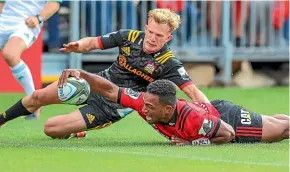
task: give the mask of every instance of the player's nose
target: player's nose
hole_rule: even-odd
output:
[[[143,106],[142,111],[145,115],[149,112],[148,111],[145,106]]]

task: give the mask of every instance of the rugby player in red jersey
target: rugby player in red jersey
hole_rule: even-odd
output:
[[[119,87],[107,80],[99,76],[91,74],[82,70],[67,69],[63,71],[62,75],[60,79],[59,85],[63,85],[69,76],[74,76],[83,78],[87,80],[93,91],[105,97],[126,107],[129,107],[137,111],[141,117],[145,120],[155,129],[163,135],[177,144],[189,144],[198,145],[215,143],[220,144],[232,142],[244,143],[263,142],[274,142],[289,138],[289,116],[278,114],[271,116],[266,116],[251,112],[242,107],[223,100],[215,100],[210,103],[191,102],[176,98],[176,85],[168,80],[157,80],[149,84],[146,92],[133,91],[132,89]],[[175,142],[178,138],[181,142]],[[187,142],[182,142],[182,140]]]

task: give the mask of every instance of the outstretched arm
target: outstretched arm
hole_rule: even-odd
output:
[[[64,47],[59,50],[66,53],[76,52],[77,53],[87,53],[93,50],[99,49],[103,50],[104,49],[115,48],[113,47],[121,46],[123,39],[127,38],[128,34],[131,31],[129,30],[120,30],[116,32],[112,32],[102,36],[96,37],[88,37],[81,39],[77,41],[71,42],[62,46]]]
[[[93,50],[97,49],[101,49],[100,45],[98,41],[97,37],[86,37],[74,42],[69,42],[71,43],[65,44],[64,43],[63,48],[60,49],[60,51],[68,53],[72,52],[79,53],[87,53]]]
[[[192,101],[196,101],[204,103],[206,103],[210,104],[210,102],[206,96],[193,84],[190,84],[188,85],[182,89],[182,90],[187,96],[191,98]]]
[[[69,76],[73,76],[77,78],[82,78],[86,80],[90,86],[93,92],[95,92],[115,102],[117,102],[119,90],[119,87],[106,79],[98,75],[90,73],[80,69],[66,69],[64,70],[63,70],[62,74],[59,79],[58,86],[61,87],[66,83]]]
[[[119,87],[106,79],[100,76],[95,74],[89,73],[83,70],[79,70],[80,72],[80,77],[86,80],[89,84],[94,92],[98,93],[103,96],[115,102],[117,102],[118,96]]]

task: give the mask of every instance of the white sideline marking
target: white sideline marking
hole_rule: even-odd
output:
[[[72,147],[68,148],[62,147],[56,147],[38,146],[33,145],[29,146],[25,146],[24,148],[27,147],[36,148],[41,148],[67,150],[72,150],[88,152],[92,152],[111,153],[125,154],[134,155],[147,156],[156,157],[160,157],[171,158],[182,159],[197,160],[201,161],[218,162],[233,164],[237,164],[254,165],[268,166],[283,167],[288,167],[290,166],[289,164],[279,163],[260,162],[246,161],[242,161],[232,160],[222,159],[207,157],[192,156],[178,155],[163,154],[155,153],[145,153],[139,152],[121,151],[115,150],[87,148]]]

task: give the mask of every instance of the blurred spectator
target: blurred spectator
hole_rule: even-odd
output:
[[[114,30],[118,30],[122,28],[122,24],[124,24],[122,29],[132,28],[133,24],[132,17],[133,6],[133,2],[131,1],[122,1],[118,0],[120,1],[96,1],[95,3],[96,15],[96,22],[97,24],[96,31],[92,31],[91,28],[91,22],[92,18],[91,13],[91,5],[92,5],[91,1],[87,1],[86,4],[86,25],[88,33],[87,35],[92,36],[97,36],[111,32]],[[122,8],[126,8],[126,20],[124,21],[122,19]],[[116,10],[116,22],[113,22],[113,10]],[[103,8],[103,6],[105,6],[105,10]],[[104,10],[106,13],[104,15]],[[115,9],[113,8],[115,5]]]
[[[289,1],[275,1],[274,8],[272,14],[272,19],[274,27],[277,30],[283,29],[283,33],[284,37],[287,41],[289,44]]]
[[[215,44],[215,46],[220,46],[221,44],[220,38],[221,36],[221,23],[222,23],[221,19],[221,15],[222,1],[207,1],[207,27],[213,30],[213,36],[212,34]]]
[[[145,16],[146,18],[143,17],[142,13],[144,14],[148,14],[148,13],[152,8],[153,2],[155,1],[142,1],[142,0],[138,2],[137,7],[137,29],[140,30],[144,30],[144,24],[142,22],[143,20],[145,24],[147,22],[146,19],[147,21],[147,16]],[[143,8],[146,6],[146,9]]]
[[[177,31],[177,35],[178,45],[181,45],[181,42],[190,41],[192,33],[193,26],[192,25],[196,23],[198,13],[196,8],[192,3],[191,1],[175,0],[177,1],[160,0],[156,0],[156,4],[157,8],[167,8],[178,13],[181,17],[182,22],[181,26],[182,25]],[[185,27],[185,31],[186,37],[185,35],[186,40],[182,40],[181,36],[182,28],[183,27]],[[192,18],[194,18],[194,23],[192,23]],[[187,20],[182,19],[185,17],[186,19]],[[186,18],[185,16],[182,15],[186,15]]]
[[[235,34],[235,45],[236,47],[240,47],[241,45],[241,38],[245,28],[245,24],[247,20],[249,15],[249,11],[250,3],[249,1],[232,1],[231,4],[233,16],[233,27]]]

